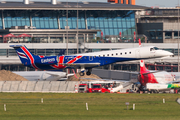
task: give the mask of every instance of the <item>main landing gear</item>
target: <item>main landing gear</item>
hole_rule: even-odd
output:
[[[88,72],[87,70],[86,75],[89,75],[87,76],[91,75],[91,73],[92,69],[88,69]]]
[[[87,70],[86,75],[89,75],[87,76],[91,75],[91,73],[92,69],[88,69],[88,72]],[[80,74],[80,76],[84,76],[85,72],[84,74],[84,71],[82,71],[78,74]]]

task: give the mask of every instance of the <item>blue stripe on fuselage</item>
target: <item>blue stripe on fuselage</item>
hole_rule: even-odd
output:
[[[99,57],[87,56],[83,56],[82,59],[80,59],[74,62],[75,63],[100,63],[100,67],[101,66],[113,63],[118,62],[129,61],[133,60],[137,60],[137,58],[130,58],[116,57]]]
[[[132,58],[116,57],[99,57],[95,56],[97,57],[91,56],[82,56],[82,57],[74,62],[75,63],[100,63],[100,65],[94,67],[96,67],[110,64],[117,62],[129,61],[134,60],[139,60],[136,58]],[[37,67],[43,70],[51,70],[56,69],[50,66],[51,65],[46,65],[38,64]],[[76,57],[78,56],[65,56],[64,58],[64,62],[62,63],[66,63],[71,60],[75,58]],[[66,68],[70,68],[72,67],[68,67]]]

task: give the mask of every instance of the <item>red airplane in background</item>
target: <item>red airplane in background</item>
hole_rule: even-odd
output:
[[[149,90],[149,89],[157,91],[162,90],[167,90],[167,88],[168,84],[173,82],[174,80],[174,75],[171,74],[165,71],[153,71],[149,70],[146,68],[143,60],[140,60],[140,72],[138,78],[138,79],[141,84],[140,90],[145,91],[145,90]]]

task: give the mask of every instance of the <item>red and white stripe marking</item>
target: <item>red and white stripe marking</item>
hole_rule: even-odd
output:
[[[59,59],[59,61],[57,65],[55,64],[50,66],[57,69],[62,69],[66,67],[66,66],[63,65],[64,60],[64,56],[60,56]]]
[[[26,55],[24,53],[16,51],[18,52],[16,53],[20,56],[19,57],[23,58],[28,59]]]
[[[82,57],[83,56],[76,56],[75,58],[67,62],[67,64],[72,64],[73,63]]]
[[[29,58],[32,66],[36,69],[40,69],[35,65],[33,56],[32,55],[25,47],[21,47],[21,48],[26,54]]]

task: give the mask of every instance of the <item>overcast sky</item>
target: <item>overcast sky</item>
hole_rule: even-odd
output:
[[[178,0],[136,0],[136,5],[141,5],[151,7],[152,6],[167,7],[173,7],[178,6]],[[107,0],[78,0],[78,1],[82,1],[97,2],[97,1],[100,2],[107,2]],[[69,0],[67,1],[72,1],[76,2],[77,0]],[[62,0],[65,1],[67,0]],[[59,1],[61,0],[57,0]],[[180,0],[179,1],[180,3]]]
[[[178,0],[136,0],[136,5],[151,6],[168,7],[173,7],[178,6]],[[180,3],[180,0],[179,1]]]
[[[178,6],[178,0],[136,0],[136,5],[148,6],[149,7],[153,6],[166,7],[173,7]],[[70,1],[68,2],[72,1],[75,2],[80,1],[78,2],[82,1],[95,2],[107,2],[107,0],[56,0],[59,1]],[[24,1],[22,0],[0,0],[1,1]],[[52,1],[50,0],[29,0],[32,1]],[[180,3],[180,0],[179,1]]]

